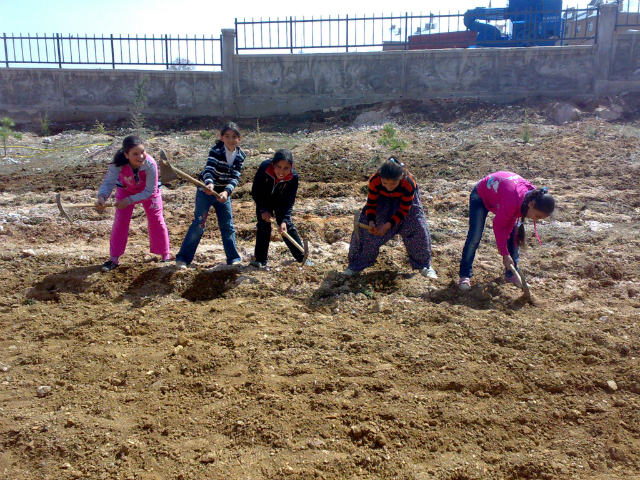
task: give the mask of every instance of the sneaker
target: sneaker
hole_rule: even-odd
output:
[[[304,262],[304,263],[299,266],[308,266],[306,267],[314,266],[314,262],[312,260],[308,259]]]
[[[465,291],[471,290],[470,289],[470,278],[468,277],[460,277],[459,280],[458,285],[460,290]]]
[[[182,270],[187,269],[187,265],[186,262],[182,261],[176,260],[175,265],[176,269]]]
[[[251,260],[253,261],[250,261],[249,265],[255,267],[259,269],[265,268],[266,264],[255,260]]]
[[[112,261],[113,260],[108,260],[110,261],[105,262],[101,268],[102,271],[104,272],[108,272],[113,270],[118,267],[118,264]]]
[[[347,269],[343,271],[343,275],[347,276],[349,277],[354,275],[355,273],[354,271],[349,268],[347,268]]]
[[[514,284],[516,286],[519,288],[522,288],[522,284],[519,280],[515,275],[510,276],[506,276],[505,274],[505,282]]]
[[[240,259],[235,259],[229,264],[232,266],[240,266],[242,262],[242,260]]]
[[[423,268],[420,272],[420,274],[429,279],[438,279],[438,277],[436,272],[431,266]]]

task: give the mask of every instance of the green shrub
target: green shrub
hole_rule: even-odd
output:
[[[398,136],[396,129],[394,128],[392,124],[389,123],[384,125],[381,138],[378,139],[378,143],[382,145],[387,146],[392,150],[404,151],[408,143],[404,140]]]
[[[23,137],[21,134],[14,131],[13,129],[16,125],[14,120],[9,117],[4,117],[0,122],[2,126],[0,128],[0,138],[2,139],[4,151],[5,158],[7,154],[6,148],[6,144],[9,137],[11,136],[19,140]]]

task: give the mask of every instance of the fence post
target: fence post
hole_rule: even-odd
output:
[[[166,68],[168,71],[170,63],[169,56],[169,51],[168,34],[165,34],[165,50]]]
[[[346,18],[346,43],[345,41],[346,47],[346,52],[350,51],[349,50],[349,16],[347,13]]]
[[[57,50],[58,54],[58,58],[59,68],[62,68],[62,62],[61,51],[60,38],[59,34],[56,34]]]
[[[294,45],[293,44],[293,37],[294,39],[293,30],[293,18],[294,17],[290,16],[289,24],[290,30],[290,53],[293,54]]]
[[[223,113],[226,115],[231,114],[240,115],[235,106],[236,100],[236,85],[237,83],[235,65],[234,47],[235,43],[235,29],[222,29],[222,86],[221,105]]]
[[[6,67],[9,68],[8,53],[7,38],[6,33],[3,33],[4,39],[4,43],[5,57]]]
[[[606,94],[606,86],[597,84],[605,82],[609,79],[611,65],[613,61],[616,14],[618,6],[617,2],[612,4],[603,4],[599,6],[600,12],[598,19],[598,36],[594,54],[595,94]]]
[[[115,56],[114,43],[113,34],[111,34],[110,37],[110,42],[112,58],[112,68],[115,69]]]

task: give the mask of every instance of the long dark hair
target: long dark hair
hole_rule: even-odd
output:
[[[534,208],[539,211],[546,214],[551,215],[555,208],[555,199],[551,195],[547,193],[547,187],[530,190],[525,196],[520,209],[521,213],[520,225],[518,226],[516,238],[516,245],[524,250],[526,247],[526,242],[524,222],[529,208],[529,204],[532,200],[534,203]]]
[[[240,139],[242,135],[238,126],[235,122],[228,122],[224,124],[223,125],[220,130],[220,137],[222,137],[226,132],[230,130],[237,134]],[[218,139],[215,145],[217,147],[223,145],[222,139]]]
[[[129,161],[124,154],[129,152],[133,148],[139,145],[144,145],[144,142],[137,136],[132,135],[124,138],[122,143],[122,147],[118,150],[114,156],[112,163],[119,167],[127,165]]]
[[[279,161],[286,160],[292,167],[293,163],[293,157],[291,151],[287,149],[280,149],[275,152],[275,153],[272,160],[271,161],[271,165],[275,166]]]
[[[391,157],[381,165],[377,172],[383,179],[392,180],[400,180],[406,176],[410,176],[408,169],[395,157]]]

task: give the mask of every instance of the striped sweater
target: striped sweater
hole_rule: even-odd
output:
[[[226,160],[225,147],[223,143],[219,141],[211,149],[205,166],[203,171],[200,175],[200,179],[207,185],[214,184],[214,190],[219,193],[226,190],[230,196],[238,184],[246,154],[238,147],[236,147],[236,155],[231,168]]]
[[[397,188],[390,192],[382,185],[381,177],[378,172],[370,178],[368,196],[365,213],[368,221],[375,221],[378,199],[380,195],[391,198],[400,198],[400,206],[389,221],[392,227],[404,220],[411,207],[417,186],[414,179],[410,175],[406,175],[400,182]]]

